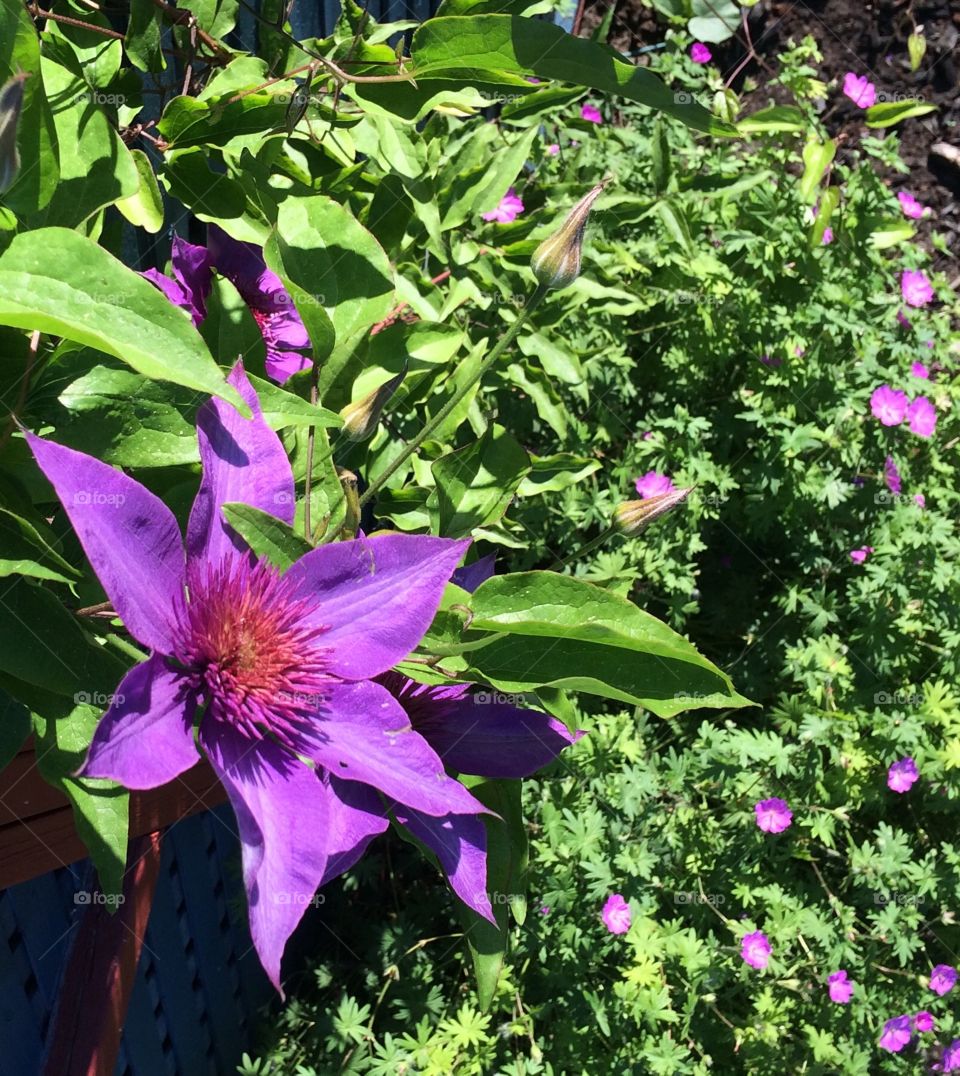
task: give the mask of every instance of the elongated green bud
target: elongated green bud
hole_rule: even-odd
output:
[[[610,180],[606,179],[596,186],[575,205],[557,232],[542,242],[532,255],[531,266],[538,282],[545,287],[559,289],[567,287],[576,279],[580,272],[582,242],[587,219],[591,208]]]
[[[7,81],[0,89],[0,195],[4,194],[13,184],[19,171],[20,161],[16,143],[18,122],[23,104],[23,84],[28,75],[20,74]]]
[[[692,492],[693,487],[674,490],[640,500],[635,500],[622,503],[614,511],[614,524],[620,532],[628,536],[635,536],[656,519],[670,511]]]
[[[378,425],[384,407],[399,386],[406,374],[406,363],[402,371],[357,402],[346,406],[339,413],[344,420],[343,434],[349,441],[360,442],[372,436]]]

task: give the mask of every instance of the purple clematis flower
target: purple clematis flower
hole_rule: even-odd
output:
[[[206,303],[212,283],[210,252],[205,248],[188,242],[175,235],[172,242],[171,263],[174,278],[169,278],[155,269],[146,270],[141,274],[163,292],[170,301],[190,314],[195,326],[199,326],[206,316]]]
[[[132,789],[154,788],[173,780],[200,760],[193,733],[227,792],[238,822],[252,937],[262,964],[279,991],[282,950],[317,888],[353,864],[372,837],[387,828],[386,807],[429,844],[437,833],[488,810],[445,770],[443,760],[411,723],[403,706],[375,679],[414,649],[431,623],[446,584],[469,542],[396,533],[313,548],[283,573],[254,555],[222,517],[223,503],[240,500],[293,524],[295,483],[283,447],[262,416],[257,398],[239,362],[228,379],[253,411],[249,420],[218,398],[204,404],[196,420],[204,473],[183,541],[173,515],[165,504],[131,477],[91,457],[29,434],[25,435],[42,471],[51,482],[107,595],[129,631],[152,654],[126,674],[94,737],[80,776],[110,779]],[[493,919],[480,876],[472,907]]]
[[[266,349],[265,370],[272,379],[282,384],[294,374],[310,366],[310,359],[300,352],[310,348],[309,337],[291,299],[278,277],[267,269],[261,253],[255,246],[234,240],[219,228],[211,225],[208,230],[208,246],[203,248],[174,237],[171,260],[174,280],[152,269],[142,273],[174,303],[190,313],[195,325],[200,325],[206,316],[206,302],[212,286],[212,270],[216,269],[234,285],[249,309],[260,330]]]
[[[219,228],[211,225],[208,230],[208,248],[214,267],[233,284],[248,307],[259,328],[266,347],[265,371],[273,379],[282,384],[294,374],[308,368],[312,362],[301,352],[311,347],[308,334],[290,296],[284,288],[278,276],[267,269],[261,253],[254,245],[235,241]]]

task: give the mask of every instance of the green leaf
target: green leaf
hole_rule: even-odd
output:
[[[668,234],[684,251],[691,258],[695,257],[696,253],[691,237],[688,224],[685,215],[679,205],[672,201],[662,200],[656,203],[656,210]]]
[[[739,6],[731,0],[692,0],[691,8],[693,16],[689,21],[688,26],[689,33],[697,40],[712,43],[722,43],[734,35],[740,26]]]
[[[18,235],[0,257],[0,323],[58,335],[87,345],[117,357],[145,376],[178,384],[226,399],[248,417],[250,411],[224,378],[189,318],[155,287],[89,239],[68,229],[46,228]]]
[[[529,156],[534,142],[540,135],[539,129],[535,127],[523,133],[510,144],[502,148],[481,167],[465,175],[458,176],[451,191],[452,197],[443,214],[440,228],[447,230],[459,226],[470,217],[491,210],[497,206],[511,185],[515,183],[524,163]]]
[[[223,505],[223,512],[228,522],[240,535],[258,557],[268,560],[283,572],[314,547],[287,524],[266,512],[240,502],[231,502]]]
[[[42,62],[43,78],[53,113],[58,143],[60,176],[55,193],[42,216],[43,223],[71,228],[79,226],[104,207],[136,193],[140,181],[136,166],[129,150],[120,138],[79,69],[70,69],[45,57]],[[65,58],[75,65],[77,61],[71,55]]]
[[[117,202],[117,208],[130,223],[153,234],[159,232],[163,225],[164,217],[162,197],[156,177],[149,159],[143,151],[135,149],[130,152],[139,177],[139,186],[134,194]]]
[[[819,205],[817,217],[811,230],[810,241],[811,248],[815,249],[822,244],[822,239],[830,220],[840,201],[840,195],[839,188],[831,186],[823,190]]]
[[[235,92],[224,93],[215,98],[205,100],[184,96],[175,97],[167,105],[157,127],[170,146],[179,149],[203,145],[225,147],[234,139],[254,135],[262,136],[273,129],[283,129],[288,107],[287,94],[275,90],[246,94],[238,99]]]
[[[200,220],[217,222],[222,224],[243,217],[247,208],[247,201],[242,186],[230,176],[215,172],[210,168],[205,151],[198,149],[172,151],[166,155],[164,168],[160,178],[168,192],[196,215]]]
[[[570,453],[560,453],[555,455],[540,457],[531,455],[531,470],[522,480],[518,488],[518,495],[525,497],[563,490],[579,482],[584,478],[600,469],[601,465],[599,460],[580,457]]]
[[[574,689],[645,706],[663,718],[695,708],[732,708],[751,704],[733,690],[730,679],[681,636],[628,601],[582,580],[549,572],[537,571],[495,577],[481,584],[470,603],[475,615],[470,629],[505,633],[505,637],[471,653],[476,672],[507,692],[530,690],[542,685]],[[523,646],[517,644],[516,636],[524,636]]]
[[[654,191],[657,195],[662,195],[669,186],[672,170],[672,160],[666,126],[661,116],[654,123],[650,144],[651,165]]]
[[[4,769],[18,753],[31,731],[30,711],[22,703],[15,699],[0,686],[0,770]]]
[[[106,896],[121,893],[128,838],[129,793],[112,782],[70,776],[82,765],[95,728],[109,702],[105,699],[102,705],[79,704],[74,706],[66,704],[52,711],[45,707],[43,716],[34,712],[34,729],[37,739],[37,764],[43,778],[66,794],[71,803],[78,833],[88,850],[98,873],[101,887]]]
[[[492,14],[465,17],[433,18],[422,24],[412,37],[411,54],[418,84],[434,79],[474,79],[520,86],[529,85],[522,76],[533,75],[543,79],[554,79],[622,96],[673,116],[694,129],[719,135],[733,135],[734,129],[714,117],[696,102],[678,102],[673,92],[649,70],[622,62],[605,46],[569,35],[559,27],[544,21],[508,15]]]
[[[474,528],[493,523],[504,515],[522,478],[530,469],[529,458],[521,446],[500,426],[491,425],[478,441],[442,457],[433,464],[432,472],[436,485],[438,533],[446,537],[458,538],[471,534]]]
[[[20,168],[16,181],[3,197],[4,204],[16,213],[25,216],[33,215],[46,206],[55,192],[59,179],[59,159],[56,130],[47,97],[41,67],[40,45],[36,29],[24,5],[13,0],[5,0],[0,5],[0,86],[22,72],[29,73],[23,87],[23,101],[17,134]]]
[[[133,66],[142,71],[158,72],[165,69],[166,63],[161,46],[163,23],[163,11],[151,0],[131,0],[129,17],[124,45],[127,54]]]
[[[263,250],[268,266],[294,285],[291,295],[315,346],[315,361],[325,362],[320,374],[320,397],[332,383],[361,336],[391,311],[394,300],[393,272],[386,255],[375,239],[344,206],[328,197],[319,195],[308,198],[287,198],[280,207],[276,231]],[[318,315],[322,315],[325,328],[316,329]]]
[[[833,160],[837,147],[836,140],[829,140],[824,143],[820,142],[812,136],[805,145],[802,153],[804,165],[804,172],[799,185],[799,192],[801,199],[809,205],[816,201],[818,187],[827,169]]]
[[[337,428],[342,426],[343,421],[339,415],[318,405],[314,405],[281,386],[248,373],[248,378],[257,394],[265,421],[276,431],[293,426],[325,428]]]
[[[893,218],[868,218],[863,222],[869,230],[869,240],[876,249],[885,249],[905,243],[912,239],[915,234],[915,229],[910,221]]]
[[[866,125],[870,128],[882,128],[891,127],[907,119],[925,115],[937,110],[937,105],[912,98],[904,101],[883,102],[874,105],[866,110]]]
[[[11,676],[49,692],[82,701],[86,698],[113,692],[126,672],[126,667],[87,635],[72,616],[49,591],[18,577],[11,585],[5,586],[0,597],[0,636],[5,640],[0,650],[0,668]]]
[[[807,126],[803,113],[800,109],[794,106],[771,106],[755,113],[738,122],[737,129],[741,134],[747,134],[765,132],[771,133],[778,132],[803,132]]]
[[[49,541],[37,527],[47,528],[40,520],[37,525],[7,509],[0,507],[0,577],[19,575],[68,583],[74,583],[80,574],[52,547],[52,534]]]

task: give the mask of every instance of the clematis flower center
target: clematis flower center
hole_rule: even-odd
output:
[[[263,560],[253,565],[239,555],[215,565],[199,564],[188,570],[188,595],[178,620],[178,642],[174,658],[185,668],[191,685],[207,703],[210,719],[227,723],[249,739],[258,741],[268,732],[295,750],[298,730],[305,727],[316,712],[331,678],[326,674],[325,649],[319,641],[325,629],[310,619],[316,608],[315,599],[295,595],[291,586],[277,570]]]

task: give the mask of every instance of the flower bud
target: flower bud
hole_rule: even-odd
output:
[[[20,74],[7,81],[0,89],[0,195],[4,194],[13,184],[19,171],[20,163],[16,142],[18,121],[20,116],[23,100],[23,84],[28,75]]]
[[[637,535],[649,524],[672,509],[686,498],[694,487],[680,489],[676,489],[640,500],[635,500],[622,503],[614,510],[614,524],[620,532],[630,537]]]
[[[366,440],[374,433],[379,423],[383,408],[399,386],[405,376],[407,370],[406,362],[401,372],[370,393],[358,402],[350,404],[341,410],[340,414],[344,421],[343,434],[349,441],[360,442]]]
[[[532,256],[531,266],[539,283],[548,288],[564,288],[573,283],[580,271],[582,241],[589,212],[594,202],[604,190],[610,179],[606,179],[596,186],[575,205],[558,231],[541,243]]]

